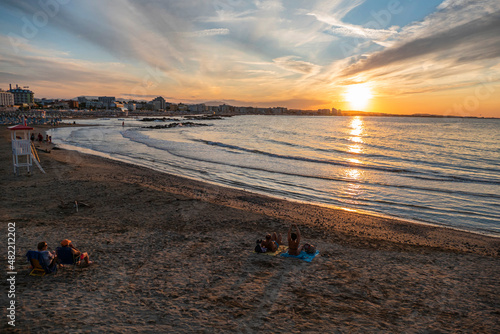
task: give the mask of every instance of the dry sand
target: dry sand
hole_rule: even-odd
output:
[[[41,174],[36,168],[32,176],[13,174],[9,134],[5,127],[0,132],[1,199],[0,204],[1,237],[6,241],[8,221],[16,223],[16,327],[7,325],[6,311],[8,284],[4,278],[1,282],[2,332],[29,333],[220,333],[288,332],[349,333],[498,333],[500,329],[500,239],[480,235],[274,199],[242,191],[219,187],[105,159],[41,145],[51,153],[39,152],[41,163],[48,174]],[[79,249],[89,252],[95,264],[87,268],[66,268],[43,278],[29,276],[25,256],[26,250],[35,249],[38,241],[47,241],[52,250],[65,238],[70,238]],[[295,259],[266,256],[252,253],[256,241],[267,232],[277,231],[285,234],[291,222],[300,225],[304,240],[317,245],[321,254],[310,263]],[[0,253],[2,273],[6,274],[7,252],[5,245]],[[78,213],[73,205],[75,200],[81,203]]]

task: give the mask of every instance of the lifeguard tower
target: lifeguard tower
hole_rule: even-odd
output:
[[[39,158],[33,143],[30,140],[30,133],[34,128],[25,125],[19,124],[21,125],[12,126],[8,128],[11,132],[12,149],[13,154],[13,158],[14,174],[19,175],[20,168],[25,167],[27,168],[28,173],[32,173],[32,166],[34,161],[43,174],[45,172],[39,163]]]

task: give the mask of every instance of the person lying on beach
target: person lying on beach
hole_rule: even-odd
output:
[[[82,253],[77,249],[75,248],[71,242],[71,240],[66,239],[62,241],[61,240],[61,245],[63,248],[66,247],[70,248],[71,251],[74,257],[78,257],[80,262],[81,261],[83,260],[86,265],[92,264],[92,261],[89,260],[89,256],[87,252]]]
[[[55,252],[55,251],[50,252],[49,250],[48,252],[48,247],[47,242],[43,241],[38,243],[37,247],[38,251],[42,254],[42,257],[47,267],[52,268],[57,265],[57,256]]]
[[[278,250],[279,246],[282,242],[282,235],[275,232],[272,233],[274,234],[266,234],[265,240],[262,241],[260,245],[265,251],[270,252],[274,252]]]
[[[289,244],[288,254],[293,255],[299,255],[302,249],[299,247],[300,243],[301,236],[300,231],[297,225],[296,224],[292,224],[289,229],[288,232],[288,246]],[[295,227],[297,233],[292,232],[292,227]]]
[[[316,247],[313,245],[309,243],[306,243],[300,248],[304,251],[309,254],[314,254],[316,251]]]

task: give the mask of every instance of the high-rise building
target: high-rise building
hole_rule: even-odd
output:
[[[24,104],[33,105],[34,103],[34,93],[26,88],[30,88],[28,87],[21,88],[16,83],[16,88],[13,89],[11,85],[10,86],[9,92],[13,94],[14,98],[14,104],[16,105],[20,105]]]
[[[166,102],[164,98],[160,96],[158,97],[157,97],[151,101],[153,105],[155,110],[165,110],[166,106]]]
[[[98,97],[98,101],[100,102],[108,109],[110,108],[112,103],[115,101],[115,97],[114,97],[100,96],[102,97]]]
[[[0,90],[0,106],[13,106],[14,104],[14,96],[11,92],[7,92],[2,90]]]

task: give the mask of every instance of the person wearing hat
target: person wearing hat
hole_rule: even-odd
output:
[[[83,260],[86,265],[88,265],[92,263],[93,262],[89,260],[89,256],[87,252],[81,253],[77,248],[73,246],[71,240],[65,239],[61,242],[61,246],[64,248],[69,248],[74,257],[78,257],[80,262]]]

